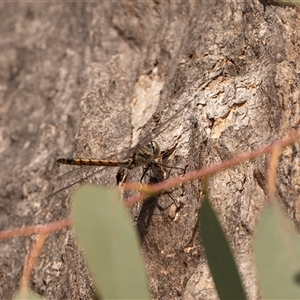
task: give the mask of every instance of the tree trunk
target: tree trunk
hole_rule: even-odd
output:
[[[162,1],[83,3],[0,3],[1,37],[1,98],[0,119],[1,155],[0,230],[47,223],[63,219],[69,215],[71,188],[46,199],[46,196],[65,185],[55,179],[71,168],[55,164],[58,157],[75,156],[104,158],[131,146],[176,112],[180,112],[155,139],[163,150],[178,144],[175,153],[166,164],[194,170],[225,160],[268,144],[299,128],[299,79],[297,66],[299,61],[299,15],[296,7],[271,5],[268,1],[192,1],[170,2]],[[201,180],[180,187],[159,197],[151,215],[144,208],[132,210],[141,239],[153,299],[217,299],[197,229],[197,215],[201,202]],[[254,228],[266,199],[265,179],[268,158],[264,156],[214,175],[209,183],[212,202],[224,226],[234,252],[249,298],[254,299],[259,297],[252,255],[252,238]],[[95,290],[71,230],[65,229],[49,236],[32,275],[31,288],[47,299],[92,299]],[[1,299],[9,299],[18,288],[26,256],[32,244],[32,236],[2,241],[0,245]],[[278,171],[278,190],[288,214],[297,225],[300,220],[297,212],[299,193],[299,144],[285,148]],[[108,169],[90,180],[110,187],[115,184],[116,169]],[[169,208],[172,198],[182,206],[174,219]],[[139,180],[142,170],[134,170],[131,180]],[[170,176],[180,176],[182,170],[171,170]],[[159,116],[159,122],[151,116]]]

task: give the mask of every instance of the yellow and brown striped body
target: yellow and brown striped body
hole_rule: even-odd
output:
[[[72,165],[92,165],[96,166],[119,167],[131,169],[136,167],[149,164],[153,161],[158,157],[160,153],[160,149],[157,143],[152,141],[147,144],[137,149],[133,154],[131,158],[125,159],[121,161],[111,160],[96,159],[86,158],[61,158],[57,160],[58,163]]]
[[[106,160],[87,158],[61,158],[57,160],[58,163],[72,165],[88,165],[101,166],[124,167],[125,164],[125,168],[129,163],[130,165],[131,160],[121,161],[110,160]]]

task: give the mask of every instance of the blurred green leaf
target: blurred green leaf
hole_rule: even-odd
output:
[[[254,250],[259,283],[261,287],[263,297],[270,299],[300,299],[300,238],[298,233],[294,230],[289,221],[284,215],[277,202],[273,201],[263,211],[258,223],[254,239]]]
[[[19,291],[14,295],[13,300],[43,300],[41,299],[43,298],[38,295],[34,293],[28,289],[29,290],[23,291]]]
[[[278,1],[279,3],[286,4],[292,4],[299,5],[300,4],[300,0],[282,0]]]
[[[83,186],[77,190],[74,196],[74,200],[72,212],[76,234],[83,248],[89,266],[101,295],[105,299],[150,299],[145,268],[140,253],[140,248],[137,236],[133,228],[132,223],[116,191],[106,189],[93,186]]]
[[[204,247],[210,270],[212,274],[217,291],[220,299],[247,299],[238,270],[236,265],[229,245],[220,224],[207,196],[200,210],[199,219],[199,227]]]

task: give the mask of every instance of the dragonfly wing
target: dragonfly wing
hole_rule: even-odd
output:
[[[82,183],[86,181],[93,176],[96,176],[94,175],[98,174],[103,171],[104,168],[102,166],[101,168],[96,171],[95,171],[90,174],[83,176],[79,179],[75,181],[68,185],[67,185],[60,189],[55,191],[46,197],[46,199],[48,199],[52,197],[77,184]],[[81,171],[83,170],[79,170],[84,168],[80,168],[75,170],[77,171]],[[69,172],[66,173],[61,176],[64,176],[66,174],[71,173]],[[87,165],[86,167],[88,167]],[[74,173],[73,175],[75,175]]]
[[[177,110],[178,111],[162,123],[157,127],[153,129],[151,133],[146,135],[145,137],[141,139],[137,145],[132,149],[134,149],[138,148],[146,144],[152,140],[153,140],[161,133],[165,130],[172,120],[173,120],[178,117],[181,113],[194,99],[192,99],[190,100]]]
[[[137,151],[137,149],[145,145],[149,142],[153,140],[161,133],[166,129],[170,122],[179,116],[183,109],[187,107],[193,100],[193,98],[176,111],[176,113],[159,125],[159,126],[152,130],[152,132],[141,139],[138,144],[133,147],[128,148],[121,151],[108,156],[105,158],[108,160],[114,157],[125,159],[132,157],[133,153]],[[48,198],[53,196],[77,184],[85,181],[91,177],[101,172],[104,169],[102,168],[95,171],[88,175],[85,175],[78,180],[66,186],[61,189],[56,191],[47,197]],[[93,166],[84,166],[77,169],[67,172],[61,176],[60,175],[60,180],[64,180],[72,178],[76,176],[80,176],[80,173],[85,172]]]
[[[58,177],[58,180],[68,180],[80,175],[81,172],[84,172],[88,170],[89,169],[94,168],[95,170],[95,167],[91,166],[85,166],[77,168],[76,168],[67,172],[62,175]]]

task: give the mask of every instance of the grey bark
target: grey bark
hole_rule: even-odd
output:
[[[299,16],[298,10],[294,7],[270,5],[269,1],[201,1],[167,2],[163,1],[83,3],[0,3],[1,32],[0,73],[1,86],[0,131],[1,174],[0,179],[0,230],[53,222],[69,216],[71,189],[47,199],[48,195],[64,185],[55,179],[69,168],[55,164],[58,157],[72,155],[103,158],[131,146],[156,126],[152,114],[159,114],[161,123],[191,100],[191,102],[156,140],[164,150],[178,142],[177,150],[168,163],[193,170],[219,162],[268,144],[299,128]],[[134,208],[133,212],[142,240],[142,248],[149,276],[150,288],[154,299],[217,299],[197,231],[197,213],[201,203],[201,183],[198,179],[171,192],[172,197],[183,204],[175,220],[171,218],[168,209],[161,211],[155,205],[151,216]],[[266,199],[265,182],[267,158],[266,156],[214,175],[210,181],[211,198],[229,238],[250,299],[259,298],[252,257],[252,238],[254,228]],[[47,299],[92,299],[95,290],[71,230],[64,229],[50,236],[32,274],[31,288]],[[18,287],[26,256],[34,238],[26,237],[0,241],[0,299],[10,299]],[[284,151],[278,172],[278,188],[287,212],[298,226],[299,220],[299,145],[295,144]],[[109,186],[114,184],[116,170],[105,170],[92,181]],[[170,202],[168,195],[161,195],[157,201],[159,205],[166,207]],[[141,170],[133,172],[132,178],[138,180]],[[172,177],[181,173],[173,170]]]

